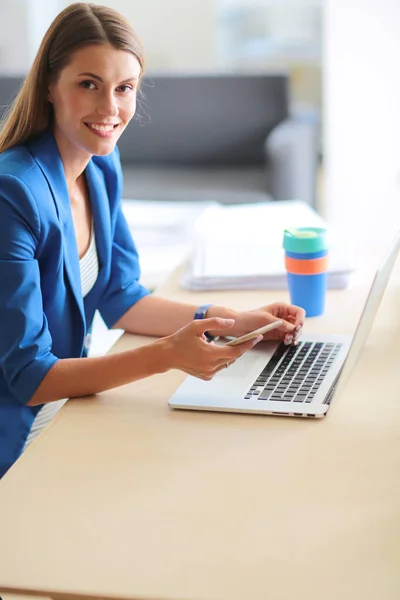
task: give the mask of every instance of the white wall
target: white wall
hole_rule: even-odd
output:
[[[0,0],[0,73],[26,74],[33,60],[45,32],[57,13],[62,9],[64,4],[62,0]]]
[[[376,235],[387,227],[388,232],[400,227],[400,81],[399,68],[400,46],[400,0],[326,0],[324,31],[325,46],[324,57],[324,142],[325,164],[325,211],[329,219],[343,228],[356,230],[365,237]]]
[[[28,23],[26,9],[26,2],[19,0],[2,0],[0,7],[0,69],[1,73],[25,73],[29,62],[29,45],[26,40],[27,40]]]
[[[170,69],[181,71],[215,70],[218,62],[216,3],[212,0],[104,0],[104,4],[121,12],[131,23],[138,33],[144,45],[149,70]],[[47,28],[57,13],[72,2],[67,0],[0,0],[0,73],[26,73],[31,64],[40,42]]]
[[[217,50],[216,31],[215,4],[214,0],[104,0],[104,4],[117,10],[125,16],[136,30],[143,43],[149,69],[155,70],[164,69],[172,69],[180,71],[195,71],[208,70],[215,67]]]

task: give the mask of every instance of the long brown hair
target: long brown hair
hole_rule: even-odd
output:
[[[127,20],[116,11],[108,7],[80,2],[68,6],[56,17],[45,34],[31,68],[15,100],[4,116],[0,128],[0,153],[13,146],[25,143],[29,139],[42,132],[52,124],[52,106],[48,99],[48,84],[56,81],[63,68],[67,66],[74,51],[90,44],[110,44],[115,48],[132,53],[140,63],[142,76],[145,68],[142,44]]]

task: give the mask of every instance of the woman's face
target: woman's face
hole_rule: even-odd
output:
[[[57,82],[49,86],[49,100],[54,106],[54,131],[57,141],[66,150],[81,151],[90,155],[106,155],[111,152],[120,136],[135,113],[137,87],[141,69],[138,61],[131,53],[116,49],[109,45],[90,45],[76,51],[72,56],[72,60],[61,72]]]

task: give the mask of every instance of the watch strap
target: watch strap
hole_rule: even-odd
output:
[[[208,309],[212,306],[214,305],[210,304],[204,304],[197,308],[194,314],[194,318],[195,320],[202,319],[206,318],[206,316]],[[214,337],[207,332],[204,332],[206,337],[208,341],[210,341],[214,340]]]

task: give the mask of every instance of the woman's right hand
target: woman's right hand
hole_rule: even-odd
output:
[[[211,330],[219,330],[221,335],[229,335],[229,330],[234,324],[234,319],[226,319],[217,317],[195,320],[171,335],[160,339],[157,343],[162,343],[167,354],[168,369],[178,369],[204,380],[210,380],[220,370],[228,366],[257,343],[262,340],[262,336],[235,346],[219,346],[206,340],[205,332]]]

